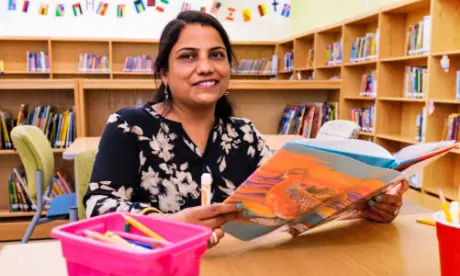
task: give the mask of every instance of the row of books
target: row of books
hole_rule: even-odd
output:
[[[52,148],[65,148],[71,145],[75,139],[76,135],[75,120],[75,112],[71,109],[62,111],[58,111],[57,108],[50,106],[38,106],[30,109],[28,104],[21,104],[18,114],[18,118],[14,119],[9,112],[3,111],[0,110],[1,123],[2,127],[0,133],[0,149],[14,149],[14,146],[11,140],[10,133],[13,127],[20,125],[34,125],[41,129],[50,142]]]
[[[242,59],[236,65],[236,62],[233,62],[231,70],[233,74],[277,74],[277,56],[273,55],[271,59],[262,58],[257,60],[249,59]]]
[[[424,142],[425,140],[426,119],[426,109],[427,108],[423,107],[421,112],[417,114],[416,119],[417,132],[417,136],[415,138],[416,141],[419,142]]]
[[[450,113],[446,119],[443,130],[443,135],[442,133],[443,140],[453,140],[460,141],[460,114],[458,113],[452,113],[451,115]]]
[[[428,72],[427,67],[421,66],[423,67],[416,67],[406,66],[405,69],[404,84],[405,82],[405,96],[409,98],[423,98],[425,91],[427,91]]]
[[[96,55],[92,53],[84,53],[79,55],[78,66],[78,72],[109,72],[110,70],[110,66],[109,61],[108,54],[106,54],[102,56]]]
[[[427,54],[429,52],[430,46],[431,18],[431,16],[427,15],[429,16],[424,16],[422,20],[414,24],[409,26],[407,32],[407,42],[406,40],[407,54],[412,55]]]
[[[351,111],[351,120],[358,124],[361,128],[362,133],[363,132],[367,132],[371,133],[375,131],[375,105],[373,104],[366,108],[353,108]]]
[[[37,210],[37,203],[36,198],[32,198],[28,190],[27,178],[22,167],[21,169],[14,168],[8,179],[9,209],[10,212],[29,212]],[[50,193],[48,197],[50,199],[63,194],[68,194],[72,193],[70,182],[64,177],[62,173],[56,172],[52,178],[51,187]],[[48,209],[50,205],[46,204],[44,206],[44,210]]]
[[[50,70],[50,65],[49,56],[43,51],[41,51],[36,53],[31,51],[27,51],[26,53],[27,65],[27,71],[30,72],[49,72]]]
[[[278,126],[278,134],[294,134],[301,135],[308,138],[315,138],[321,127],[325,122],[338,119],[338,102],[328,102],[324,103],[318,102],[320,103],[311,103],[304,105],[287,105],[284,110]]]
[[[326,64],[324,65],[340,65],[342,62],[342,41],[338,41],[326,46],[326,52],[325,50],[326,56]]]
[[[130,56],[126,57],[124,66],[123,71],[124,72],[154,72],[155,57],[153,56],[146,55],[143,55],[139,56]]]
[[[378,47],[379,33],[379,29],[377,28],[375,33],[367,33],[364,37],[359,37],[352,43],[352,47],[350,57],[350,62],[352,63],[357,62],[361,62],[376,59],[378,56]]]
[[[370,74],[363,74],[361,83],[360,88],[360,96],[372,97],[376,97],[377,83],[376,75],[376,71],[372,70]]]

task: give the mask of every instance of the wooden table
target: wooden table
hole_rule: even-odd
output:
[[[228,236],[216,247],[207,252],[202,262],[200,275],[209,276],[243,276],[280,275],[284,276],[313,275],[351,275],[355,276],[368,275],[386,275],[397,276],[402,275],[433,276],[440,275],[439,268],[438,248],[435,227],[416,223],[416,217],[431,217],[430,213],[423,215],[401,215],[392,224],[382,224],[361,220],[340,221],[329,224],[293,239],[284,233],[276,233],[251,242],[242,242]],[[66,276],[66,269],[59,242],[53,241],[29,244],[9,245],[4,248],[0,256],[0,267],[1,275],[16,276],[23,275],[44,276]]]
[[[63,152],[63,158],[67,160],[74,160],[78,154],[87,150],[97,148],[101,137],[82,137],[77,139]],[[305,137],[298,135],[264,135],[265,140],[266,138],[267,143],[271,149],[277,149],[281,147],[283,143],[289,140],[296,140],[305,139]]]

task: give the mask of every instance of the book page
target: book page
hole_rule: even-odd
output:
[[[448,147],[456,143],[451,139],[450,141],[445,141],[428,143],[424,143],[408,146],[400,150],[395,156],[395,158],[398,164],[402,164],[418,158],[442,148]]]
[[[332,140],[310,139],[305,139],[294,142],[302,146],[347,156],[370,165],[386,168],[392,168],[396,162],[392,154],[389,153],[386,149],[379,145],[369,141],[354,139]]]
[[[234,193],[223,202],[228,203],[241,202],[248,216],[225,224],[223,228],[226,233],[242,240],[251,240],[273,231],[287,224],[301,222],[310,227],[321,223],[322,219],[330,218],[331,214],[340,214],[347,209],[352,207],[355,202],[363,200],[371,194],[384,187],[390,181],[398,177],[401,173],[393,170],[371,166],[349,157],[307,147],[290,140],[270,158],[265,164],[260,167],[238,187]],[[315,216],[309,215],[315,212]]]

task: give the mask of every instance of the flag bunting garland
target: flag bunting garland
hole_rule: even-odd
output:
[[[118,18],[125,18],[129,5],[138,15],[148,10],[149,8],[158,12],[163,13],[172,0],[118,0],[127,2],[120,4],[113,4],[113,8],[109,8],[109,0],[102,1],[96,0],[67,0],[71,2],[64,4],[64,0],[54,6],[55,17],[64,17],[67,4],[72,11],[73,17],[84,16],[83,8],[85,8],[85,14],[92,12],[102,16],[113,14]],[[229,6],[222,8],[224,0],[213,0],[210,6],[206,7],[201,5],[192,8],[192,1],[184,0],[181,5],[180,11],[195,10],[216,15],[221,14],[226,21],[234,22],[239,19],[245,22],[253,21],[254,17],[261,18],[274,13],[286,18],[290,17],[291,7],[290,3],[280,3],[280,1],[274,0],[259,1],[252,7],[245,7],[237,9],[233,7]],[[7,9],[10,13],[16,11],[28,14],[31,0],[6,0]],[[38,10],[39,15],[44,16],[49,16],[49,9],[53,9],[53,5],[51,5],[46,0],[42,0],[39,5]]]

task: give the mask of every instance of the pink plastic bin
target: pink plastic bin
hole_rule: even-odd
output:
[[[207,241],[213,232],[210,228],[165,220],[143,215],[127,214],[143,224],[166,239],[170,244],[144,252],[131,251],[93,240],[85,236],[83,230],[91,230],[103,234],[107,231],[118,232],[124,232],[126,220],[119,213],[111,213],[56,227],[52,230],[51,236],[61,241],[62,254],[66,260],[69,276],[145,276],[149,275],[180,276],[199,275],[200,265],[201,260],[207,248]],[[129,233],[147,237],[131,225]]]

